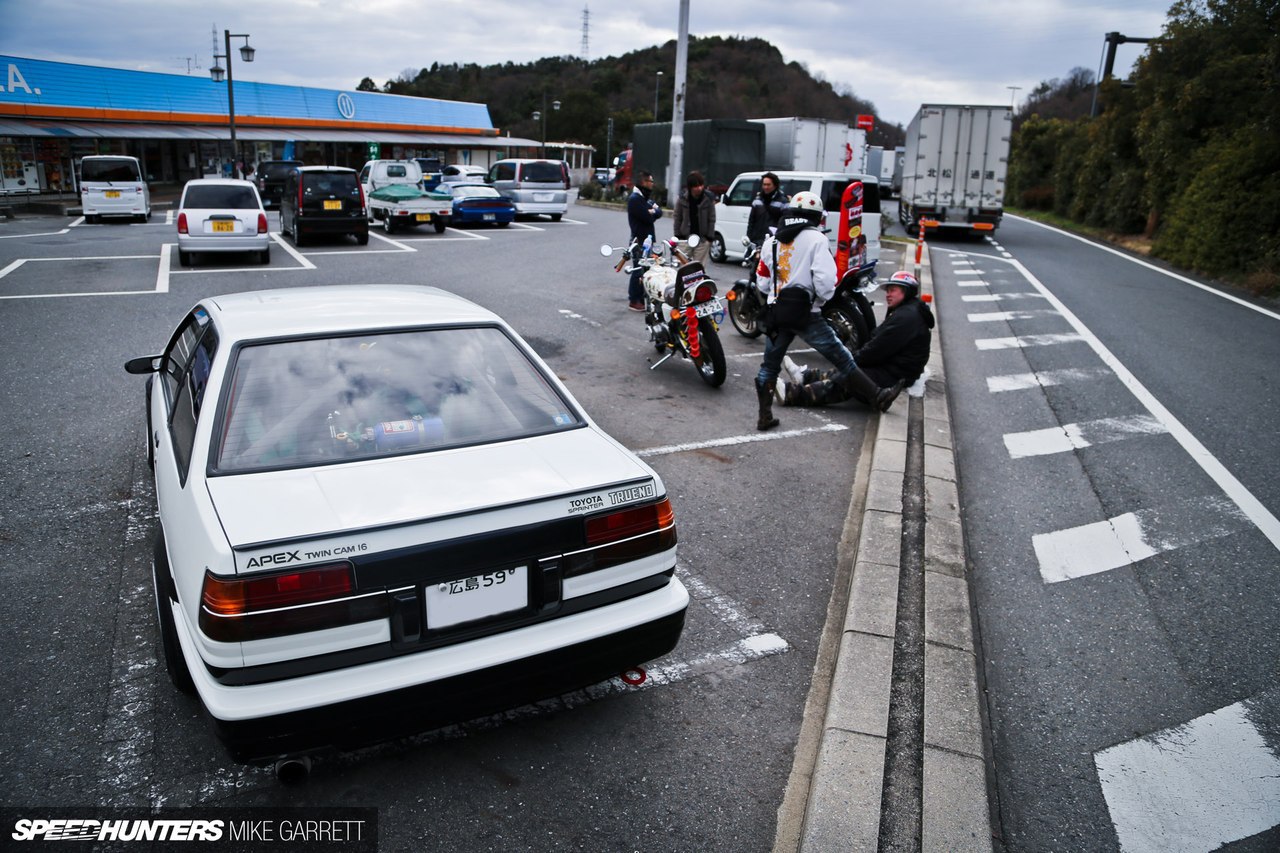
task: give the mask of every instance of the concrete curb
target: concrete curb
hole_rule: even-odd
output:
[[[878,420],[859,540],[853,558],[849,598],[798,849],[807,853],[827,853],[834,850],[877,851],[879,844],[897,618],[904,503],[911,407],[898,403]],[[924,605],[923,766],[919,767],[922,795],[919,849],[926,851],[989,851],[993,850],[977,666],[940,335],[935,328],[923,403],[925,540],[924,545]],[[920,275],[923,292],[932,294],[932,279],[927,262]]]

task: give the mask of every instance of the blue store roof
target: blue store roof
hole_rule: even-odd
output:
[[[189,122],[198,117],[228,114],[227,84],[202,77],[107,68],[0,55],[0,116],[144,119],[137,113],[150,113],[155,120]],[[236,80],[234,95],[236,120],[260,118],[259,123],[322,122],[329,127],[357,127],[372,124],[494,133],[487,105],[350,90],[324,89]]]

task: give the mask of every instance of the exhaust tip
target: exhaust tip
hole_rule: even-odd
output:
[[[287,785],[299,784],[305,782],[309,776],[312,762],[309,756],[299,756],[280,759],[275,764],[274,770],[277,780],[281,783]]]

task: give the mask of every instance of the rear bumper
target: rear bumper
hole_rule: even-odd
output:
[[[265,684],[231,687],[216,682],[199,661],[180,610],[175,608],[179,636],[199,693],[229,751],[239,761],[256,762],[328,747],[351,748],[491,713],[588,685],[670,652],[675,646],[682,631],[689,595],[681,583],[674,578],[659,590],[600,608],[481,639],[364,666]]]
[[[359,218],[349,217],[335,218],[313,217],[296,217],[296,228],[299,232],[310,235],[323,234],[351,234],[356,235],[368,233],[368,221],[362,214]]]
[[[270,246],[271,241],[269,233],[247,235],[205,236],[178,235],[178,247],[181,251],[192,252],[235,252],[262,251]]]
[[[562,202],[542,203],[515,201],[514,203],[517,214],[524,215],[547,214],[563,214],[567,212],[567,202]]]

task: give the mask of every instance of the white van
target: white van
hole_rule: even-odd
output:
[[[826,213],[826,225],[833,254],[836,248],[842,194],[851,181],[858,180],[864,183],[863,229],[867,239],[867,260],[878,260],[880,256],[880,192],[878,178],[866,175],[818,172],[776,171],[781,189],[789,198],[802,190],[813,192],[823,200]],[[716,205],[716,232],[710,248],[710,256],[716,262],[739,261],[745,256],[742,241],[745,236],[752,201],[760,190],[760,182],[765,170],[739,174]]]
[[[136,157],[120,155],[93,155],[82,158],[80,165],[80,191],[83,217],[89,223],[95,223],[105,216],[128,216],[144,222],[150,218],[152,210],[149,188],[144,179],[139,161]]]

